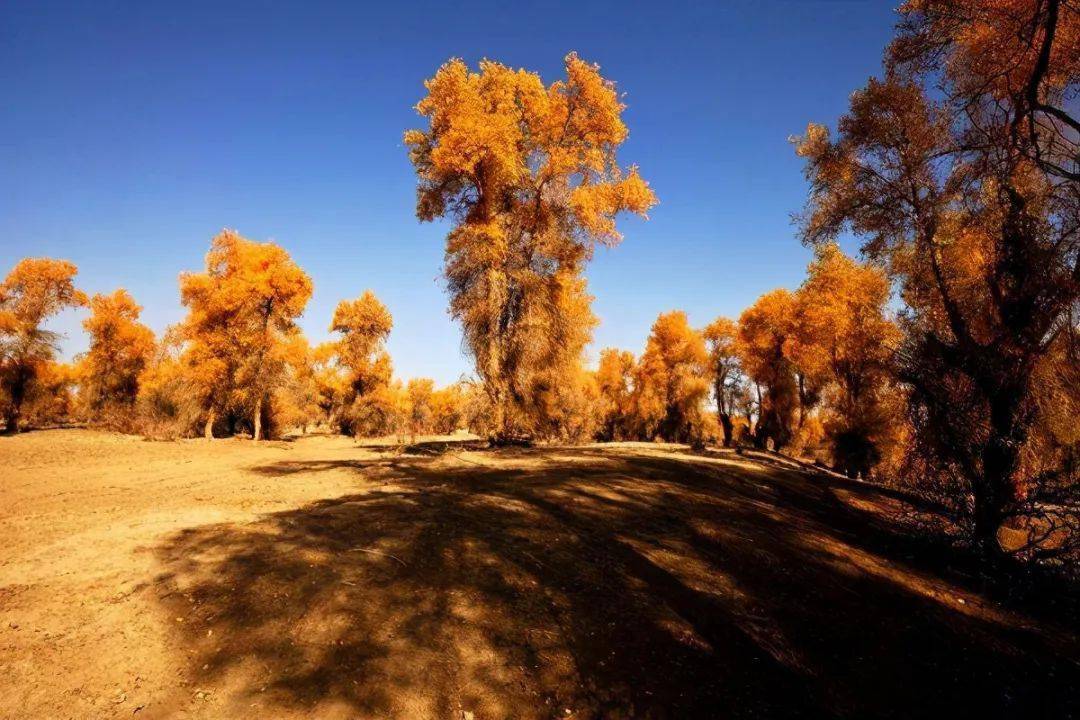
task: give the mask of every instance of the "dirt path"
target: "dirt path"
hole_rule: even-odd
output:
[[[358,489],[357,479],[348,473],[322,473],[299,482],[246,471],[245,467],[284,458],[358,456],[351,443],[317,438],[301,444],[269,443],[257,448],[242,442],[151,443],[127,436],[74,430],[29,433],[15,438],[0,437],[0,635],[2,717],[49,718],[124,717],[155,708],[181,709],[189,692],[184,649],[161,612],[160,565],[153,550],[165,538],[178,531],[211,523],[245,523],[264,513],[289,508]]]
[[[866,716],[911,717],[962,707],[965,713],[1016,718],[1038,709],[1069,718],[1080,682],[1075,619],[1001,603],[981,592],[947,550],[898,538],[885,518],[898,501],[872,488],[721,454],[698,458],[653,445],[425,455],[381,453],[336,437],[255,445],[239,441],[156,443],[88,431],[49,431],[0,441],[0,718],[497,718]]]

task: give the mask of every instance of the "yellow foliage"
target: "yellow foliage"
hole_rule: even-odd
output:
[[[863,393],[872,391],[874,382],[886,371],[885,366],[898,346],[901,338],[898,326],[884,315],[890,292],[889,280],[881,269],[858,263],[846,255],[833,243],[819,247],[816,258],[810,265],[807,279],[796,295],[794,334],[786,350],[793,362],[809,375],[823,376],[842,385],[851,403],[857,403]]]
[[[708,357],[702,334],[691,327],[683,310],[660,314],[654,323],[636,372],[634,402],[637,419],[646,437],[658,436],[668,441],[681,442],[702,441],[702,405],[710,390],[706,377]]]
[[[95,294],[89,301],[91,315],[82,324],[90,336],[90,347],[80,364],[81,385],[80,399],[92,414],[100,413],[107,405],[132,406],[139,392],[139,377],[151,360],[155,350],[154,332],[138,321],[142,309],[125,289],[119,289],[110,295]]]
[[[42,327],[48,319],[64,308],[84,305],[87,297],[74,286],[73,279],[78,270],[72,262],[47,258],[26,258],[17,263],[0,285],[0,404],[8,432],[18,432],[23,404],[33,392],[35,384],[42,373],[49,372],[55,352],[56,334]]]
[[[777,289],[763,295],[741,314],[738,325],[738,351],[744,369],[753,381],[769,387],[778,382],[778,376],[784,372],[786,359],[785,348],[790,344],[793,328],[795,300],[791,292],[784,289]]]
[[[324,379],[336,383],[338,395],[335,402],[340,408],[336,418],[341,432],[361,436],[378,436],[401,430],[406,419],[403,407],[405,390],[391,387],[392,365],[384,344],[392,328],[392,315],[370,290],[355,300],[340,302],[335,310],[330,330],[339,333],[339,339],[329,347],[340,376],[336,381],[324,375]]]
[[[468,421],[466,413],[467,391],[466,387],[460,382],[436,390],[431,394],[432,431],[436,434],[451,434],[468,426]]]
[[[44,362],[38,367],[36,376],[28,394],[25,410],[25,418],[29,425],[39,427],[62,424],[71,421],[75,412],[75,404],[76,400],[74,391],[79,379],[79,371],[74,365],[67,363],[58,363],[50,360]]]
[[[749,397],[738,355],[738,325],[729,318],[718,317],[702,330],[709,356],[709,373],[717,411],[717,418],[724,445],[731,446],[735,439],[735,412],[747,406]]]
[[[613,441],[630,439],[634,431],[632,420],[635,360],[633,353],[612,348],[601,350],[598,370],[595,375],[598,395],[598,435],[600,440]]]
[[[946,38],[950,41],[952,51],[945,68],[950,78],[966,92],[984,92],[1001,101],[1023,95],[1042,47],[1045,31],[1042,23],[1033,22],[1032,14],[1046,6],[1030,0],[909,0],[900,7],[904,14],[919,14],[927,20],[924,32],[899,38],[889,50],[894,64],[912,60],[927,48],[938,50]],[[1080,19],[1074,7],[1062,2],[1054,40],[1047,61],[1046,84],[1050,92],[1059,93],[1080,77]]]
[[[230,229],[213,238],[204,273],[184,273],[180,279],[182,303],[190,310],[180,332],[187,343],[184,361],[190,384],[207,411],[207,432],[211,432],[215,414],[231,410],[250,417],[254,438],[259,440],[266,401],[284,379],[285,363],[282,349],[296,329],[295,320],[303,311],[312,293],[312,281],[279,245],[251,242]]]
[[[354,378],[353,382],[362,384],[374,382],[366,377],[375,371],[371,368],[379,362],[383,344],[388,337],[393,326],[392,317],[387,309],[369,289],[356,300],[340,302],[335,309],[330,330],[340,334],[340,338],[334,349],[340,363],[352,371]],[[363,392],[363,387],[359,387],[357,392]]]
[[[618,213],[628,211],[644,215],[657,199],[634,167],[624,172],[616,162],[616,150],[628,134],[621,117],[623,108],[613,84],[601,77],[597,67],[571,55],[565,61],[566,79],[545,87],[536,74],[484,60],[474,73],[460,60],[449,60],[426,84],[427,94],[416,110],[429,121],[427,130],[409,130],[404,137],[419,179],[417,214],[422,221],[448,216],[456,223],[448,236],[445,268],[452,316],[462,323],[466,342],[492,405],[496,435],[543,431],[562,424],[546,412],[560,414],[551,392],[580,376],[582,353],[595,324],[582,271],[596,243],[614,245],[621,239],[614,222]]]

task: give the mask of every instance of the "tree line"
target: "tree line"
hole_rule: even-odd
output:
[[[159,338],[139,320],[141,308],[125,289],[89,297],[75,287],[76,266],[68,261],[32,257],[19,262],[0,285],[0,397],[7,431],[16,432],[24,425],[77,421],[164,437],[249,434],[254,440],[317,426],[359,436],[448,434],[468,425],[467,412],[478,413],[470,383],[460,383],[437,389],[431,379],[396,380],[384,345],[393,325],[389,310],[369,291],[338,304],[329,327],[336,339],[312,346],[296,325],[312,293],[312,281],[280,245],[250,241],[227,229],[212,240],[205,271],[180,275],[180,296],[188,315]],[[70,363],[56,362],[56,335],[43,327],[51,316],[72,306],[89,308],[83,326],[90,338],[89,349]]]
[[[117,428],[181,436],[247,433],[257,440],[290,429],[321,425],[352,436],[442,433],[470,429],[499,439],[508,426],[531,438],[569,442],[654,439],[701,444],[713,440],[728,446],[740,441],[780,451],[797,439],[801,451],[823,440],[877,448],[892,447],[886,437],[892,424],[877,407],[896,395],[895,383],[887,372],[889,347],[898,345],[899,330],[886,315],[889,282],[882,271],[856,262],[831,244],[818,253],[802,288],[769,292],[734,321],[720,317],[701,330],[691,327],[683,311],[664,312],[656,319],[641,356],[613,348],[601,350],[597,369],[589,370],[582,351],[564,368],[544,368],[551,385],[536,384],[528,402],[495,409],[500,392],[486,392],[481,383],[462,382],[437,390],[430,379],[396,380],[385,344],[394,324],[389,310],[372,292],[338,303],[328,328],[336,338],[312,347],[296,324],[312,293],[312,281],[280,245],[254,242],[228,229],[213,238],[204,271],[180,275],[180,297],[188,315],[159,338],[139,320],[141,308],[125,289],[89,297],[75,286],[76,266],[66,261],[32,257],[19,262],[0,285],[4,346],[0,377],[7,430],[18,431],[27,407],[36,423],[77,419]],[[69,364],[56,362],[56,337],[44,324],[61,309],[85,306],[89,349]],[[875,462],[867,460],[850,469],[867,475]]]
[[[278,245],[253,243],[228,230],[214,239],[204,272],[181,275],[181,297],[189,316],[159,340],[138,322],[139,307],[125,291],[87,299],[74,285],[75,267],[60,260],[32,259],[19,263],[0,287],[0,388],[8,428],[17,430],[27,404],[61,415],[76,406],[88,417],[131,416],[187,434],[244,431],[256,438],[316,422],[355,435],[471,429],[500,443],[528,440],[650,440],[751,445],[813,457],[850,475],[918,485],[950,500],[967,517],[975,544],[992,555],[1001,526],[1036,507],[1064,507],[1080,475],[1080,342],[1080,125],[1070,101],[1080,90],[1080,12],[1061,0],[911,0],[905,4],[881,74],[856,91],[835,130],[811,123],[793,142],[809,183],[809,200],[797,224],[814,257],[800,288],[767,292],[741,314],[694,329],[679,310],[659,315],[640,354],[605,348],[592,370],[585,354],[597,323],[584,272],[597,246],[616,247],[622,239],[615,220],[624,212],[646,216],[658,199],[637,168],[620,164],[617,153],[629,134],[618,90],[595,66],[569,54],[563,78],[546,86],[537,74],[484,60],[475,71],[456,59],[437,69],[416,109],[425,126],[403,136],[418,180],[416,215],[421,221],[448,220],[444,272],[451,316],[460,324],[477,379],[437,390],[429,380],[395,381],[385,343],[393,324],[388,310],[370,292],[338,306],[332,319],[333,341],[312,348],[294,325],[311,294],[311,280]],[[89,303],[90,350],[72,367],[56,364],[45,320],[61,308]],[[846,232],[861,240],[861,260],[846,256],[835,243]]]

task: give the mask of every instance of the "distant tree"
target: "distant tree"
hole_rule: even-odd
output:
[[[320,402],[320,392],[317,377],[316,349],[312,348],[304,334],[299,332],[290,334],[276,352],[284,366],[284,376],[282,382],[274,389],[272,405],[274,425],[281,427],[296,427],[306,434],[308,426],[319,419],[322,414]]]
[[[188,370],[185,355],[185,342],[181,326],[170,326],[156,345],[154,354],[138,378],[138,391],[137,407],[140,432],[152,437],[173,438],[186,436],[193,432],[205,413],[205,399]]]
[[[792,293],[782,288],[765,294],[742,313],[739,320],[737,349],[741,365],[749,378],[754,384],[757,397],[757,418],[753,433],[755,445],[764,448],[770,440],[778,452],[791,441],[794,433],[794,417],[799,398],[795,367],[789,355],[789,348],[794,338],[795,299]]]
[[[434,432],[438,434],[448,435],[453,433],[467,424],[465,411],[466,397],[466,390],[462,382],[456,382],[434,391],[431,398],[432,424]]]
[[[887,54],[885,79],[874,79],[852,96],[850,112],[841,119],[835,141],[823,126],[811,125],[796,146],[805,159],[812,192],[803,222],[804,239],[813,245],[830,241],[846,228],[865,238],[863,252],[887,268],[900,285],[910,312],[904,323],[901,376],[911,387],[912,415],[921,446],[930,453],[930,466],[938,475],[958,479],[973,496],[973,537],[990,557],[1000,550],[995,536],[1004,519],[1038,488],[1038,478],[1020,476],[1022,454],[1037,419],[1034,382],[1039,366],[1063,331],[1080,295],[1080,127],[1073,102],[1080,88],[1080,15],[1070,3],[1053,0],[913,0],[903,5],[900,29]]]
[[[26,258],[17,264],[0,285],[0,395],[7,432],[18,433],[22,409],[38,378],[55,356],[57,335],[43,326],[46,321],[61,310],[86,304],[86,295],[74,287],[73,279],[77,272],[76,266],[67,261],[44,258]]]
[[[532,421],[529,426],[532,432],[540,436],[570,443],[592,440],[598,427],[598,412],[599,394],[595,377],[578,361],[556,371],[538,375],[540,382],[534,387]]]
[[[746,393],[745,381],[739,362],[737,349],[738,341],[738,325],[728,318],[718,317],[703,330],[703,334],[709,355],[709,367],[717,413],[717,418],[722,430],[724,447],[732,446],[734,431],[734,417],[741,400]]]
[[[786,329],[789,334],[784,346],[784,354],[794,375],[797,402],[796,406],[797,412],[795,428],[797,441],[804,430],[806,421],[812,417],[821,404],[826,387],[831,379],[828,363],[819,346],[811,326],[806,321],[804,310],[812,309],[812,304],[804,301],[805,287],[801,287],[792,294],[791,316],[787,318]]]
[[[401,380],[394,379],[360,398],[354,406],[357,412],[357,427],[360,434],[366,436],[377,436],[396,435],[399,443],[403,443],[409,431],[411,410],[408,392]]]
[[[356,300],[340,302],[335,310],[330,330],[340,335],[334,346],[336,361],[344,375],[342,410],[338,421],[342,433],[357,435],[383,435],[396,428],[399,400],[390,387],[392,379],[392,363],[384,345],[393,325],[391,314],[371,291],[366,291]]]
[[[637,413],[646,437],[658,436],[665,440],[675,442],[699,442],[703,440],[701,433],[701,406],[708,394],[707,366],[708,358],[702,335],[691,327],[683,310],[660,314],[654,323],[636,372],[635,393]]]
[[[75,365],[50,360],[41,365],[27,395],[22,416],[29,425],[38,427],[68,423],[76,416],[76,390],[80,374]]]
[[[625,440],[629,438],[633,431],[632,424],[635,360],[633,353],[612,348],[608,348],[601,351],[596,377],[597,388],[599,396],[598,409],[598,438],[605,441]]]
[[[181,299],[190,312],[182,328],[189,345],[186,364],[207,404],[206,436],[211,438],[215,412],[233,403],[238,404],[251,414],[253,440],[260,440],[266,400],[283,379],[285,367],[282,351],[290,335],[296,332],[295,320],[302,312],[312,293],[311,279],[292,260],[286,251],[272,243],[258,243],[247,240],[230,229],[213,238],[204,273],[188,273],[181,276]]]
[[[323,342],[311,350],[311,361],[316,393],[316,402],[321,412],[321,420],[328,426],[340,426],[339,421],[345,398],[350,390],[344,367],[337,363],[337,342]]]
[[[796,294],[797,352],[813,360],[827,379],[829,396],[825,402],[830,418],[826,428],[838,467],[849,474],[866,476],[896,441],[896,431],[904,418],[894,413],[895,390],[891,362],[900,342],[900,330],[885,314],[891,286],[886,274],[878,268],[859,263],[847,256],[834,244],[821,245],[808,270],[808,277]]]
[[[119,289],[110,295],[96,294],[89,301],[91,315],[82,323],[90,338],[90,348],[80,361],[80,399],[92,416],[109,407],[132,408],[139,394],[139,378],[153,358],[155,351],[155,339],[153,331],[138,320],[142,309],[125,289]]]
[[[616,151],[628,135],[615,86],[601,77],[598,68],[571,55],[565,59],[566,79],[545,87],[536,74],[484,60],[474,73],[459,59],[448,62],[426,83],[427,95],[416,108],[428,121],[428,130],[409,130],[404,137],[420,180],[416,213],[423,222],[447,216],[455,223],[447,239],[445,272],[452,316],[462,323],[466,343],[492,407],[491,429],[497,439],[537,425],[534,414],[551,403],[536,401],[535,394],[548,392],[560,382],[553,370],[576,376],[580,371],[581,354],[595,323],[581,273],[596,243],[612,246],[620,241],[614,219],[621,210],[644,215],[657,199],[634,168],[624,172],[616,162]]]
[[[406,388],[409,408],[409,430],[413,437],[423,434],[432,432],[434,420],[433,400],[435,391],[434,381],[429,378],[413,378],[408,381]]]

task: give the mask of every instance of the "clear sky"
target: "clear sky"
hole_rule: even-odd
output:
[[[446,227],[414,219],[415,178],[401,141],[403,130],[421,125],[413,107],[423,94],[422,81],[453,55],[473,64],[484,56],[539,72],[548,83],[560,76],[562,59],[571,49],[599,65],[624,93],[630,137],[619,154],[623,164],[637,164],[661,200],[648,222],[626,218],[622,246],[599,252],[587,271],[600,323],[591,353],[610,344],[640,352],[658,312],[681,307],[698,326],[719,314],[736,315],[765,290],[800,283],[809,255],[796,238],[790,218],[803,204],[807,187],[787,138],[812,121],[834,123],[852,92],[880,69],[881,52],[894,25],[893,2],[875,0],[704,2],[383,2],[51,2],[47,0],[3,0],[0,14],[0,273],[27,255],[69,258],[80,267],[79,285],[90,293],[126,287],[144,307],[144,320],[158,332],[181,318],[177,273],[200,268],[211,237],[223,227],[282,244],[313,278],[316,292],[300,324],[314,342],[324,339],[334,305],[371,287],[390,309],[396,322],[389,345],[399,376],[431,376],[443,384],[470,370],[439,279]],[[86,348],[80,313],[67,313],[52,325],[66,334],[65,358]]]

